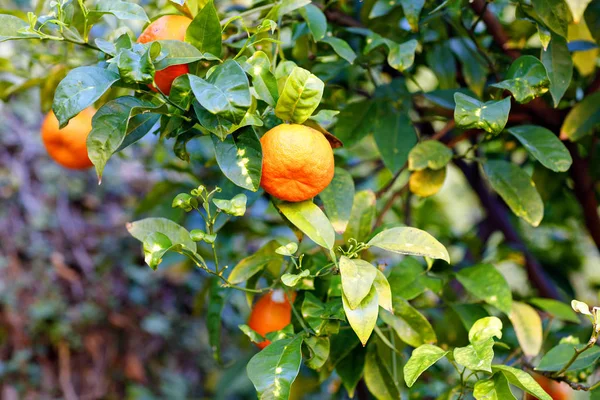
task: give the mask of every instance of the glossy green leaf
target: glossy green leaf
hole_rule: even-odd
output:
[[[313,112],[318,106],[322,98],[324,87],[324,83],[317,77],[309,72],[309,71],[296,66],[286,80],[282,91],[275,108],[275,112],[276,116],[285,121],[290,121],[296,123],[302,123],[311,116]]]
[[[518,139],[533,157],[535,158],[546,167],[556,172],[563,172],[568,170],[572,163],[572,158],[568,150],[565,146],[556,136],[556,135],[547,129],[540,126],[530,125],[522,125],[509,128],[506,130]]]
[[[303,318],[314,331],[317,336],[333,334],[337,334],[340,321],[345,319],[341,300],[339,296],[337,301],[330,300],[326,305],[310,292],[305,292],[305,296],[301,308]]]
[[[359,259],[352,259],[342,256],[339,261],[339,268],[341,276],[343,293],[348,304],[351,309],[357,308],[364,299],[370,292],[378,270],[372,265],[366,261]]]
[[[315,370],[319,370],[324,365],[327,360],[329,356],[330,350],[330,341],[328,337],[321,337],[311,336],[304,339],[304,342],[309,350],[310,355],[305,361],[306,365],[310,368]]]
[[[155,69],[151,56],[152,50],[152,46],[150,46],[143,52],[139,53],[135,51],[124,49],[119,52],[117,65],[122,81],[130,84],[141,83],[148,84],[152,83],[154,79]],[[157,43],[156,47],[160,47]]]
[[[510,97],[499,101],[490,101],[483,103],[476,99],[458,92],[454,95],[456,105],[454,113],[454,119],[458,127],[466,129],[474,128],[481,129],[493,134],[498,134],[503,130],[508,120],[508,116],[511,108]]]
[[[405,257],[399,264],[393,267],[387,279],[391,287],[394,298],[399,297],[402,299],[411,300],[423,293],[427,290],[427,282],[429,278],[425,273],[424,268],[417,260],[411,257]]]
[[[187,29],[185,36],[185,41],[193,45],[202,53],[210,53],[220,58],[221,52],[221,45],[222,39],[220,22],[213,0],[209,0],[198,13]]]
[[[507,378],[502,374],[497,374],[492,377],[487,379],[481,380],[475,383],[473,395],[476,400],[516,400],[516,397],[512,394]]]
[[[553,35],[551,40],[547,48],[541,52],[541,60],[547,72],[549,80],[549,89],[554,103],[554,107],[557,107],[560,101],[570,84],[573,72],[573,60],[569,51],[566,40],[561,36]]]
[[[260,182],[262,170],[262,150],[260,142],[256,134],[252,128],[246,127],[227,137],[222,141],[214,135],[212,137],[215,150],[216,159],[220,169],[226,177],[238,186],[253,191],[257,191],[260,187]]]
[[[400,3],[404,12],[404,14],[412,30],[416,33],[419,29],[419,17],[425,3],[425,0],[400,0]]]
[[[252,83],[260,99],[264,101],[271,106],[275,106],[279,97],[277,82],[275,77],[270,70],[271,62],[268,56],[263,51],[256,51],[246,62],[245,71],[252,77]]]
[[[323,204],[325,212],[336,232],[341,234],[345,231],[350,218],[355,192],[353,179],[350,173],[341,168],[336,168],[333,179],[329,185],[318,195]]]
[[[493,348],[494,344],[494,340],[491,338],[474,343],[464,347],[458,347],[454,349],[453,354],[456,363],[473,371],[480,371],[491,372],[491,364],[493,360],[494,354]]]
[[[321,42],[329,44],[338,55],[352,65],[356,57],[356,53],[352,49],[348,43],[342,39],[335,37],[331,36],[327,36],[323,38],[322,37]]]
[[[228,278],[229,282],[233,284],[237,284],[245,282],[257,273],[265,268],[271,262],[277,258],[272,255],[264,254],[254,254],[243,259],[233,268]]]
[[[577,141],[590,134],[600,125],[600,91],[587,96],[579,103],[573,107],[565,119],[561,128],[560,139],[568,139],[572,141]]]
[[[529,357],[534,357],[538,355],[541,349],[543,337],[542,321],[537,311],[527,304],[519,302],[513,302],[509,318],[515,330],[516,335],[524,354]]]
[[[222,282],[218,277],[213,277],[211,280],[209,295],[209,301],[207,309],[206,320],[209,336],[209,343],[213,352],[213,356],[217,362],[221,362],[221,330],[222,312],[225,305],[226,289],[220,286]]]
[[[597,44],[600,44],[600,5],[597,1],[592,1],[586,8],[584,12],[584,18],[587,26],[589,30]]]
[[[579,323],[580,321],[578,317],[569,305],[556,300],[543,298],[533,298],[528,300],[531,304],[549,314],[555,318],[565,321],[576,323]]]
[[[228,60],[215,68],[206,80],[190,74],[190,82],[191,88],[198,102],[208,111],[212,114],[225,119],[235,124],[240,124],[245,116],[252,103],[248,79],[244,71],[236,61]]]
[[[212,203],[220,210],[230,215],[235,216],[242,216],[245,214],[247,201],[247,197],[244,193],[240,193],[235,196],[230,200],[224,199],[213,198]]]
[[[387,107],[378,109],[377,119],[375,121],[374,134],[374,138],[385,166],[394,174],[398,172],[405,164],[408,158],[410,151],[417,142],[417,135],[414,127],[408,115],[403,113],[399,113],[395,110],[391,110]]]
[[[459,282],[464,286],[466,290],[477,298],[486,302],[491,305],[508,314],[511,310],[512,300],[511,290],[507,282],[501,273],[492,264],[479,264],[472,267],[461,269],[456,275]]]
[[[156,232],[166,236],[172,244],[181,244],[192,251],[196,252],[197,248],[196,243],[191,239],[190,234],[186,229],[174,222],[165,218],[147,218],[142,220],[137,221],[127,224],[127,229],[131,235],[141,242],[143,242],[147,236]]]
[[[174,246],[167,236],[159,232],[153,232],[146,236],[143,242],[144,259],[147,265],[156,270],[158,266],[162,261],[163,255],[174,248]]]
[[[456,79],[456,73],[457,71],[453,54],[447,42],[445,43],[434,45],[426,54],[427,65],[433,70],[439,82],[439,89],[446,90],[454,88],[458,86]],[[454,102],[452,98],[452,104],[451,109],[454,109]]]
[[[469,330],[469,341],[472,343],[476,343],[481,341],[485,341],[491,338],[495,337],[501,340],[502,336],[502,330],[503,326],[502,322],[499,318],[495,317],[484,317],[476,321]]]
[[[324,38],[327,30],[327,20],[325,16],[321,10],[316,6],[312,4],[309,4],[300,9],[300,13],[306,22],[315,42],[319,41]]]
[[[378,303],[378,296],[375,287],[371,287],[368,294],[357,307],[351,308],[345,295],[342,295],[343,306],[348,322],[356,334],[363,345],[365,346],[376,324],[379,310]]]
[[[344,143],[346,147],[351,147],[356,144],[366,136],[371,133],[375,132],[375,126],[377,119],[377,106],[376,102],[369,100],[348,104],[340,113],[338,117],[338,122],[335,127],[334,132],[337,137]]]
[[[374,395],[377,400],[396,400],[401,398],[400,390],[394,379],[391,372],[387,367],[377,352],[377,346],[370,345],[367,352],[364,370],[364,380],[370,392]]]
[[[395,42],[388,43],[389,51],[387,59],[389,65],[393,68],[401,72],[402,72],[408,69],[414,64],[415,54],[418,43],[416,40],[412,39],[402,44],[394,43]]]
[[[514,164],[503,160],[488,160],[484,165],[483,169],[488,180],[493,189],[499,194],[517,216],[522,218],[533,226],[538,226],[543,217],[544,211],[544,205],[534,183],[526,172]]]
[[[114,15],[117,18],[123,20],[129,20],[150,21],[144,10],[140,5],[128,1],[114,0],[103,0],[96,3],[96,7],[89,10],[89,18],[98,18],[103,15],[108,14]]]
[[[543,356],[535,370],[553,372],[560,371],[570,360],[575,353],[575,349],[581,350],[586,346],[582,344],[574,345],[573,344],[561,343],[554,347]],[[600,357],[600,347],[595,346],[581,353],[577,359],[566,371],[575,371],[587,368],[595,364]]]
[[[298,374],[301,364],[302,358],[301,348],[303,340],[301,336],[297,336],[292,338],[279,340],[269,345],[256,355],[249,361],[246,369],[248,376],[254,385],[258,394],[259,399],[263,400],[272,399],[287,399],[290,393],[290,389],[293,382]]]
[[[354,397],[355,390],[358,383],[363,376],[364,367],[366,359],[366,348],[355,347],[347,346],[348,354],[336,364],[336,371],[340,378],[350,397]]]
[[[161,70],[173,65],[189,64],[201,60],[217,60],[218,58],[207,53],[203,53],[191,44],[178,40],[162,40],[158,41],[161,47],[161,53],[164,53],[164,57],[160,58],[155,64],[156,70]]]
[[[548,91],[550,81],[543,63],[538,59],[532,56],[521,56],[512,63],[506,75],[506,79],[491,86],[508,90],[511,92],[517,102],[522,103],[527,103],[537,97],[539,97]]]
[[[408,166],[410,171],[418,171],[428,168],[434,170],[438,170],[444,168],[451,160],[453,155],[452,150],[437,140],[427,140],[422,142],[421,142],[411,150],[408,159]]]
[[[298,245],[294,242],[290,242],[285,245],[279,247],[274,251],[278,254],[285,256],[293,256],[296,252],[298,249]]]
[[[105,103],[95,114],[92,120],[92,129],[87,138],[87,144],[88,156],[94,165],[100,181],[106,164],[114,153],[139,139],[149,132],[152,127],[157,121],[159,116],[148,111],[158,108],[151,103],[131,96],[124,96]]]
[[[412,387],[420,375],[431,366],[448,354],[448,352],[436,346],[428,344],[424,344],[413,350],[410,358],[404,367],[404,378],[408,387]]]
[[[539,18],[543,21],[545,25],[558,34],[564,37],[567,37],[567,31],[570,13],[567,5],[564,0],[532,0],[531,3]]]
[[[302,279],[309,276],[311,271],[307,270],[303,270],[301,273],[297,274],[293,274],[287,273],[281,276],[281,279],[282,283],[289,287],[293,287],[297,285]]]
[[[417,256],[421,256],[444,260],[449,263],[450,262],[449,255],[446,249],[443,245],[427,232],[411,227],[397,227],[380,232],[366,244],[371,247],[377,247],[389,251],[402,254]]]
[[[330,222],[325,215],[322,210],[311,201],[305,201],[303,202],[292,203],[278,202],[276,205],[280,212],[293,224],[317,244],[328,249],[332,249],[335,242],[335,232]]]
[[[374,192],[367,190],[356,192],[354,198],[352,208],[348,224],[343,236],[345,241],[348,241],[351,237],[359,241],[365,241],[370,234],[375,217],[376,209],[376,198]]]
[[[413,347],[417,347],[423,344],[429,344],[437,342],[436,334],[428,320],[417,310],[413,307],[405,300],[395,297],[393,306],[394,308],[394,314],[387,311],[382,310],[380,314],[382,320],[392,328],[402,341]]]
[[[0,43],[8,40],[17,39],[22,39],[28,36],[20,31],[30,26],[29,24],[21,19],[15,16],[3,14],[0,14]]]
[[[71,118],[78,114],[82,110],[92,105],[97,100],[119,79],[119,75],[100,67],[90,66],[76,68],[70,71],[67,75],[58,85],[56,89],[53,105],[53,110],[59,122],[61,128],[65,126]]]
[[[552,400],[552,397],[548,395],[534,379],[527,373],[519,369],[503,365],[493,365],[491,370],[495,373],[500,372],[508,379],[509,383],[534,396],[541,400]]]
[[[452,52],[456,55],[460,62],[461,66],[461,70],[465,80],[469,88],[480,97],[482,97],[487,80],[487,76],[489,72],[489,68],[485,60],[477,51],[476,47],[471,40],[463,37],[456,37],[448,40]]]
[[[376,275],[375,279],[373,283],[378,295],[378,300],[379,306],[388,311],[393,312],[391,287],[389,283],[384,274],[380,270],[376,268]]]

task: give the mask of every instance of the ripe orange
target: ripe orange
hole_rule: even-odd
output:
[[[85,169],[93,165],[88,156],[86,143],[87,137],[92,128],[92,118],[96,111],[93,107],[89,107],[80,112],[78,115],[71,119],[66,127],[59,129],[59,123],[54,113],[50,111],[45,118],[41,127],[41,134],[43,142],[50,156],[59,164],[67,168],[74,169]]]
[[[563,382],[558,382],[545,377],[541,375],[535,375],[535,379],[546,392],[551,396],[553,400],[570,400],[572,397],[572,390],[569,385]],[[525,400],[536,400],[537,398],[529,394],[525,395]]]
[[[165,15],[152,22],[142,33],[138,39],[138,43],[146,43],[158,40],[184,40],[186,31],[192,20],[184,16],[172,15]],[[179,76],[190,72],[186,64],[181,65],[173,65],[162,70],[156,71],[154,80],[159,89],[165,94],[169,94],[173,81]],[[153,87],[150,88],[156,91]]]
[[[248,322],[248,326],[261,335],[264,336],[268,333],[274,332],[282,329],[291,323],[292,306],[282,289],[276,289],[259,298],[252,310]],[[256,345],[262,349],[271,343],[268,339]],[[294,302],[295,296],[293,292],[291,301]]]
[[[312,198],[328,186],[334,176],[334,158],[331,146],[323,134],[309,127],[295,124],[281,124],[267,132],[261,139],[263,157],[261,185],[266,192],[280,199],[293,202],[303,201]]]

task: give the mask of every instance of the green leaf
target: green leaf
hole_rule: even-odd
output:
[[[512,94],[517,102],[522,103],[527,103],[535,98],[540,96],[548,91],[549,83],[549,79],[543,63],[538,59],[532,56],[521,56],[512,63],[506,75],[506,79],[490,86],[509,90]]]
[[[415,259],[411,257],[405,257],[399,264],[393,267],[387,279],[391,287],[394,298],[399,297],[402,299],[411,300],[423,293],[427,290],[427,285],[429,278],[424,272],[424,267]]]
[[[10,15],[0,14],[0,43],[8,40],[19,39],[27,38],[28,36],[20,32],[22,30],[29,27],[29,24],[21,19],[15,16]]]
[[[300,124],[310,117],[319,104],[323,95],[324,83],[316,76],[310,73],[309,71],[296,66],[286,80],[282,91],[275,108],[275,112],[276,116],[285,121],[289,121]]]
[[[541,349],[543,338],[542,321],[537,311],[527,304],[519,302],[513,302],[512,306],[512,310],[509,315],[509,318],[514,327],[517,338],[524,354],[529,357],[534,357],[538,355]]]
[[[550,84],[549,88],[554,104],[555,109],[571,83],[573,71],[573,60],[569,51],[566,40],[561,36],[553,35],[551,40],[547,48],[541,52],[541,60],[547,72]]]
[[[277,82],[275,76],[271,73],[270,68],[271,62],[268,56],[263,51],[257,51],[246,61],[245,68],[246,72],[251,76],[253,85],[260,99],[264,101],[272,107],[276,105],[279,97]]]
[[[432,196],[439,192],[443,186],[446,178],[446,168],[435,170],[427,168],[412,173],[409,180],[409,188],[412,193],[424,198]]]
[[[335,232],[330,222],[321,209],[310,200],[308,201],[293,203],[279,202],[275,204],[281,213],[294,225],[308,236],[312,240],[317,244],[328,249],[333,249],[335,242]]]
[[[466,38],[455,37],[449,40],[449,44],[452,51],[460,61],[461,65],[461,70],[465,80],[469,88],[480,97],[483,96],[483,92],[486,85],[489,69],[485,60],[478,52],[476,47],[473,42]]]
[[[600,92],[596,92],[586,97],[579,103],[573,107],[565,119],[561,128],[560,139],[568,139],[572,141],[577,141],[590,134],[600,125]]]
[[[471,344],[465,347],[458,347],[454,349],[453,356],[456,362],[457,363],[473,371],[480,371],[491,372],[491,364],[493,360],[494,354],[493,348],[494,344],[493,338],[488,338],[488,339]]]
[[[339,329],[339,322],[345,318],[342,309],[341,298],[337,301],[329,301],[326,305],[310,292],[305,292],[305,296],[301,308],[302,316],[308,324],[315,332],[317,336],[336,334]]]
[[[237,62],[232,60],[227,60],[222,64],[217,66],[206,80],[190,74],[190,84],[193,92],[198,102],[207,110],[212,114],[239,125],[246,114],[252,103],[248,80],[245,72]]]
[[[448,354],[448,352],[436,346],[428,344],[424,344],[413,350],[410,358],[404,367],[404,378],[408,387],[412,387],[420,375],[431,366]]]
[[[377,400],[394,400],[401,399],[400,390],[395,382],[391,372],[389,371],[384,362],[377,352],[377,346],[370,345],[367,352],[364,370],[364,380],[370,392],[374,395]]]
[[[576,300],[572,300],[571,302],[571,306],[573,310],[577,313],[584,314],[582,315],[592,316],[589,305],[583,302]]]
[[[189,232],[183,227],[172,221],[165,218],[149,218],[130,223],[127,224],[127,229],[131,235],[141,242],[144,242],[148,236],[157,233],[165,236],[170,241],[171,245],[177,245],[179,244],[191,251],[196,252],[197,248],[196,244],[192,239]],[[155,240],[163,249],[168,246],[164,240]],[[163,246],[159,244],[163,242]]]
[[[193,45],[202,53],[210,53],[220,58],[221,52],[222,38],[220,22],[213,0],[209,0],[198,13],[190,24],[185,35],[185,41]]]
[[[242,259],[233,269],[228,278],[229,282],[233,284],[237,284],[245,282],[257,273],[265,268],[268,264],[277,259],[277,256],[266,254],[255,254]]]
[[[189,64],[201,60],[218,60],[218,58],[207,53],[203,53],[191,44],[177,40],[162,40],[155,42],[160,44],[161,48],[161,53],[165,54],[155,65],[156,70],[161,70],[173,65]]]
[[[290,389],[293,382],[296,378],[300,368],[302,359],[301,347],[303,340],[301,336],[297,336],[292,338],[279,340],[270,344],[252,358],[248,363],[246,368],[248,376],[254,385],[257,391],[259,399],[263,400],[272,399],[287,399],[290,394]]]
[[[323,204],[325,212],[336,232],[341,234],[345,231],[349,221],[352,209],[355,192],[354,183],[351,174],[344,169],[340,168],[335,168],[334,177],[330,184],[318,195]]]
[[[476,400],[516,400],[516,397],[512,394],[507,378],[502,374],[497,374],[490,378],[479,381],[475,383],[473,396],[474,396]]]
[[[510,97],[499,101],[490,101],[483,103],[476,99],[458,92],[454,95],[456,105],[454,113],[454,118],[457,126],[461,128],[468,129],[472,128],[481,129],[493,134],[498,134],[503,130],[507,122],[511,106]]]
[[[348,322],[356,334],[363,345],[365,346],[376,324],[379,310],[378,303],[378,296],[375,287],[370,287],[370,292],[357,307],[351,308],[345,295],[342,295],[343,306]]]
[[[396,253],[408,255],[428,257],[443,260],[450,263],[449,255],[446,249],[443,245],[427,232],[411,227],[397,227],[380,232],[366,244],[370,247],[376,247]]]
[[[439,87],[442,91],[454,88],[458,86],[456,80],[456,64],[453,59],[453,54],[447,42],[434,45],[426,54],[426,60],[428,65],[436,75],[439,82]],[[452,98],[452,104],[451,109],[454,109],[454,102]]]
[[[123,96],[105,103],[95,114],[92,120],[92,129],[87,138],[87,144],[88,156],[94,165],[100,181],[106,164],[113,154],[138,140],[150,131],[160,116],[149,111],[158,108],[153,104],[132,96]]]
[[[409,152],[417,142],[417,137],[415,129],[410,119],[407,114],[398,112],[388,107],[378,109],[378,115],[375,123],[374,138],[385,166],[395,175],[405,164],[409,156]]]
[[[304,342],[308,348],[310,353],[310,357],[306,358],[305,362],[308,367],[315,370],[319,370],[324,365],[327,360],[329,356],[330,350],[330,342],[329,337],[321,337],[311,336],[304,339]]]
[[[481,305],[477,304],[454,304],[450,306],[455,313],[456,313],[463,324],[466,330],[470,330],[476,322],[480,319],[487,317],[489,314],[485,308]]]
[[[437,342],[436,334],[428,320],[417,310],[413,307],[405,300],[395,297],[394,300],[394,314],[387,311],[381,311],[380,315],[382,320],[393,329],[402,341],[414,347],[429,343],[429,344]]]
[[[543,217],[544,211],[544,206],[541,198],[533,182],[528,174],[516,165],[506,161],[500,160],[489,160],[484,164],[483,169],[488,180],[493,189],[499,194],[517,216],[522,218],[533,226],[538,226]]]
[[[239,329],[254,343],[260,343],[264,341],[264,337],[263,337],[255,331],[253,330],[248,326],[244,324],[238,326]]]
[[[58,85],[56,89],[53,105],[53,110],[59,122],[60,127],[63,128],[67,125],[68,121],[84,109],[90,106],[97,100],[120,78],[118,74],[99,67],[90,66],[76,68],[70,71],[67,75]]]
[[[352,260],[342,255],[339,262],[339,268],[341,276],[343,293],[348,304],[352,310],[356,309],[365,298],[371,291],[372,286],[377,274],[377,269],[372,265],[366,261],[359,259]]]
[[[416,33],[419,29],[419,17],[425,2],[425,0],[400,0],[400,3],[404,12],[404,14],[412,30]]]
[[[422,142],[421,142],[411,150],[408,159],[408,166],[410,171],[418,171],[428,168],[434,170],[438,170],[444,168],[451,160],[453,155],[452,150],[437,140],[427,140]]]
[[[561,320],[575,323],[579,323],[580,321],[577,315],[573,312],[572,308],[568,305],[556,300],[543,298],[533,298],[528,300],[533,305],[556,318]]]
[[[378,300],[379,306],[390,312],[393,312],[391,287],[383,272],[376,268],[377,274],[373,283],[378,295]]]
[[[278,12],[278,18],[289,14],[293,11],[303,7],[311,3],[311,0],[282,0]]]
[[[327,20],[325,16],[321,10],[316,6],[312,4],[308,4],[299,10],[299,11],[303,18],[306,22],[315,42],[319,41],[324,38],[327,30]]]
[[[345,242],[352,238],[358,241],[363,241],[367,239],[370,234],[376,211],[376,197],[373,191],[365,190],[355,193],[352,208],[348,224],[343,236]]]
[[[156,270],[158,266],[162,261],[163,255],[174,248],[174,246],[167,236],[159,232],[153,232],[145,237],[143,241],[144,259],[147,265]]]
[[[530,125],[521,125],[508,128],[507,131],[518,139],[533,157],[535,158],[546,167],[556,172],[564,172],[568,170],[572,163],[572,158],[566,146],[549,130],[540,126]]]
[[[243,216],[246,210],[247,196],[241,192],[230,200],[220,199],[214,198],[213,202],[218,209],[221,210],[227,214],[234,216]]]
[[[510,287],[501,273],[491,264],[479,264],[472,267],[461,269],[456,276],[460,283],[464,286],[466,290],[477,298],[486,302],[491,305],[508,314],[511,310],[512,298]]]
[[[209,295],[209,301],[207,309],[206,320],[209,336],[209,343],[212,349],[214,358],[217,362],[221,362],[221,328],[222,312],[225,305],[226,289],[221,287],[221,280],[214,276],[211,280]]]
[[[542,52],[546,51],[551,40],[552,36],[552,32],[542,24],[538,23],[537,22],[536,26],[542,47]]]
[[[336,371],[340,378],[351,399],[354,395],[356,387],[363,375],[364,367],[367,353],[365,348],[354,348],[346,345],[348,351],[351,351],[342,359],[336,363]]]
[[[285,256],[293,256],[296,252],[298,249],[298,245],[294,242],[290,242],[285,245],[279,247],[274,251],[278,254]]]
[[[215,150],[216,159],[220,169],[226,177],[238,186],[256,192],[260,187],[260,182],[262,170],[262,150],[260,142],[256,134],[251,127],[246,127],[241,129],[234,134],[228,136],[222,141],[215,135],[211,135]]]
[[[89,10],[88,18],[97,19],[106,14],[110,14],[121,20],[132,20],[149,21],[145,11],[141,6],[127,1],[115,0],[103,0],[96,3],[96,8]]]
[[[321,42],[329,44],[338,55],[352,65],[356,57],[356,53],[352,49],[348,43],[342,39],[335,37],[331,36],[327,36],[323,38],[322,37]]]
[[[584,12],[584,18],[587,26],[589,30],[597,44],[600,44],[600,5],[598,2],[592,1],[586,8]]]
[[[119,52],[117,66],[123,82],[130,84],[140,83],[149,84],[154,81],[155,68],[152,62],[151,54],[154,43],[141,54],[131,50],[123,49]],[[155,47],[160,47],[157,43]]]
[[[401,44],[389,41],[388,44],[389,51],[387,59],[389,65],[393,68],[401,72],[403,72],[408,69],[414,64],[415,54],[418,43],[414,38],[410,40]]]
[[[485,317],[477,320],[472,326],[469,330],[469,342],[476,343],[481,341],[485,341],[491,338],[496,337],[501,340],[502,336],[502,330],[503,326],[502,322],[499,318],[491,316],[493,317]]]
[[[544,355],[535,369],[539,371],[548,371],[552,372],[559,371],[567,364],[575,353],[575,349],[581,350],[586,346],[582,344],[575,345],[571,344],[563,343],[554,347]],[[600,347],[595,346],[581,353],[577,359],[566,371],[575,371],[587,368],[595,364],[600,357]]]
[[[311,271],[307,270],[303,270],[301,273],[297,274],[293,274],[287,273],[283,275],[282,274],[281,280],[285,285],[289,287],[293,287],[297,285],[302,279],[309,276]]]
[[[566,38],[570,12],[567,5],[564,0],[532,0],[531,2],[538,16],[546,26],[558,34]]]
[[[366,136],[371,133],[375,132],[375,125],[377,122],[377,102],[369,100],[349,104],[342,110],[338,116],[338,120],[334,132],[339,139],[349,148],[356,144]]]
[[[500,371],[507,379],[509,383],[534,396],[541,400],[552,400],[552,399],[529,374],[521,370],[511,367],[503,365],[493,365],[491,370],[495,373]]]

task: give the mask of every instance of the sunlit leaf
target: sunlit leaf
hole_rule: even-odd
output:
[[[350,308],[353,309],[357,308],[360,304],[371,291],[372,286],[377,274],[377,269],[372,265],[366,261],[359,259],[352,259],[342,256],[339,262],[339,268],[342,280],[342,287],[345,298]]]
[[[414,349],[409,360],[404,367],[404,378],[408,387],[412,387],[413,385],[421,374],[430,367],[445,356],[448,352],[436,346],[428,344],[424,344]]]
[[[222,141],[214,135],[212,136],[217,162],[224,175],[234,183],[243,188],[253,191],[257,191],[260,187],[260,183],[262,167],[262,150],[259,139],[252,128],[246,127],[227,137]]]
[[[534,396],[541,400],[553,400],[552,397],[548,395],[534,379],[531,375],[519,369],[503,365],[493,365],[491,370],[495,373],[500,371],[507,379],[509,383]]]
[[[577,141],[590,134],[600,125],[600,92],[596,92],[586,97],[579,103],[573,107],[565,119],[561,128],[560,139],[568,139],[572,141]]]
[[[546,167],[556,172],[563,172],[568,170],[572,163],[572,158],[568,150],[562,142],[558,139],[556,135],[547,129],[539,126],[531,125],[522,125],[509,128],[506,130],[518,139],[533,157],[534,157]]]
[[[326,213],[332,225],[337,233],[343,233],[346,229],[352,209],[355,191],[354,190],[354,183],[351,174],[344,169],[336,167],[333,179],[329,185],[318,195],[322,202]]]
[[[343,306],[348,322],[356,334],[363,345],[365,346],[376,324],[379,310],[378,303],[378,296],[375,287],[371,287],[370,292],[357,307],[351,308],[345,295],[342,296]]]
[[[463,94],[457,91],[454,96],[456,105],[454,113],[454,119],[457,126],[465,129],[474,128],[482,129],[493,134],[498,134],[503,130],[507,122],[511,104],[509,97],[499,101],[489,101],[484,103],[476,99]]]
[[[210,53],[220,58],[221,52],[221,27],[219,18],[213,2],[213,0],[209,0],[198,13],[187,29],[185,36],[185,41],[193,45],[202,53]]]
[[[456,276],[459,282],[472,294],[479,299],[484,301],[493,306],[508,314],[511,310],[512,300],[511,290],[507,282],[501,273],[491,264],[479,264],[472,267],[461,269]]]
[[[294,203],[279,202],[275,205],[287,219],[316,243],[321,246],[327,248],[332,249],[335,241],[335,232],[330,222],[320,208],[311,201],[305,201]]]
[[[317,77],[309,72],[309,71],[299,67],[295,67],[291,72],[286,81],[275,108],[275,115],[285,121],[290,121],[296,123],[302,123],[311,116],[320,103],[324,88],[324,83]]]
[[[553,35],[546,50],[543,50],[541,54],[541,60],[546,69],[550,84],[549,89],[554,103],[554,107],[557,107],[561,99],[570,85],[573,72],[573,60],[568,49],[566,39],[558,35]]]
[[[521,56],[512,63],[506,75],[506,79],[491,86],[508,90],[511,92],[517,102],[522,103],[527,103],[535,98],[540,96],[547,92],[550,82],[544,64],[538,59],[532,56]]]
[[[448,253],[446,249],[443,245],[427,232],[411,227],[397,227],[380,232],[367,243],[368,246],[377,247],[389,251],[401,254],[420,256],[424,256],[436,259],[440,259],[449,263],[450,261]]]

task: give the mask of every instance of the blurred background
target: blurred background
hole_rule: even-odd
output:
[[[211,140],[196,140],[187,145],[192,157],[190,165],[176,158],[171,150],[173,143],[156,146],[158,139],[152,135],[110,160],[100,186],[93,170],[74,172],[62,168],[49,159],[39,137],[40,122],[50,106],[48,95],[71,66],[94,62],[94,56],[68,46],[22,41],[0,43],[0,383],[2,399],[76,398],[179,399],[255,399],[255,392],[245,373],[246,362],[257,350],[236,326],[245,323],[249,310],[245,295],[231,292],[223,315],[222,362],[215,361],[209,344],[205,317],[210,279],[181,258],[169,255],[155,273],[144,264],[141,246],[124,228],[127,222],[150,216],[171,218],[191,229],[202,222],[170,207],[171,200],[177,193],[190,190],[200,184],[219,184]],[[520,297],[532,294],[521,250],[506,244],[502,233],[493,231],[480,236],[477,227],[486,214],[462,173],[453,166],[441,192],[427,200],[410,199],[412,225],[424,229],[449,246],[453,260],[483,259],[495,263]],[[535,230],[515,220],[523,241],[566,296],[597,304],[600,285],[600,258],[583,225],[580,208],[573,195],[552,184],[551,177],[541,188],[547,208],[544,224]],[[228,245],[222,246],[224,262],[231,266],[273,237],[293,235],[263,197],[254,194],[247,216],[228,225],[219,235]],[[345,164],[352,174],[358,189],[378,190],[391,176],[382,166],[372,139],[367,137],[358,147],[337,151],[338,165]],[[295,384],[295,398],[328,398],[339,382],[334,378],[320,387],[316,373],[303,369]],[[397,200],[383,222],[405,221],[405,198]],[[0,9],[32,10],[37,2],[0,0]],[[118,29],[109,22],[96,26],[117,37],[126,28],[137,34],[142,27],[134,25]],[[146,3],[150,17],[165,7],[166,1]],[[433,326],[441,332],[457,321],[436,320]],[[427,300],[428,293],[418,300],[423,308],[436,302]],[[538,182],[546,178],[542,169],[536,170]],[[399,186],[406,182],[408,175],[397,181]]]

